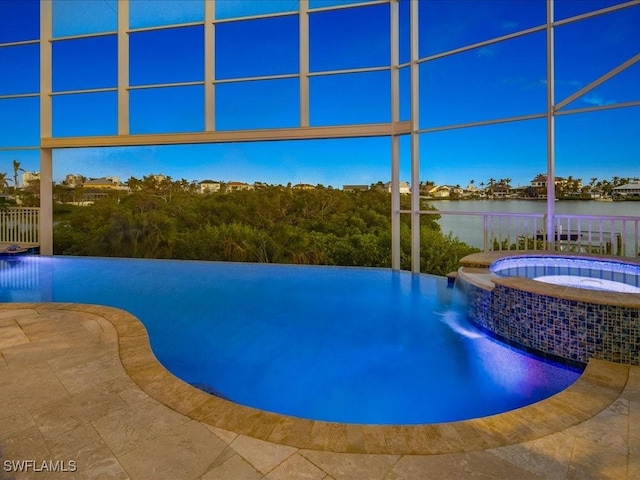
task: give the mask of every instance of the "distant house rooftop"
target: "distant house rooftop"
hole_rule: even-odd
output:
[[[369,185],[343,185],[342,190],[348,192],[365,191],[369,189]]]
[[[626,184],[618,186],[613,188],[614,191],[625,191],[636,190],[640,189],[640,180],[634,180]]]
[[[118,188],[119,184],[117,178],[113,177],[103,177],[101,178],[91,179],[84,182],[83,185],[86,188],[92,188],[113,189]]]

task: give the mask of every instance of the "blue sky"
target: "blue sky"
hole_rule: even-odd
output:
[[[58,182],[69,172],[94,177],[114,175],[124,179],[162,172],[175,178],[323,184],[335,186],[390,180],[390,138],[351,139],[157,147],[55,150],[53,175]],[[245,15],[294,12],[298,6],[295,0],[216,2],[216,17],[240,20],[216,25],[215,78],[226,81],[216,85],[215,125],[217,130],[295,127],[299,125],[298,16],[289,15],[257,20],[241,20]],[[546,99],[545,32],[539,32],[423,63],[420,67],[420,128],[426,129],[544,112]],[[353,8],[310,13],[310,121],[312,126],[390,122],[390,71],[351,72],[332,76],[325,71],[383,67],[389,63],[389,5],[363,5],[342,0],[311,0],[311,8],[354,3]],[[203,85],[166,86],[177,82],[203,82],[203,26],[192,26],[130,33],[130,128],[132,134],[202,131],[204,127]],[[489,178],[513,178],[513,185],[524,185],[546,168],[546,120],[538,119],[489,126],[424,133],[420,136],[421,179],[466,186],[470,180],[486,183]],[[117,131],[117,97],[115,91],[63,94],[68,91],[115,88],[117,83],[116,38],[114,34],[53,42],[53,136],[112,135]],[[583,178],[640,177],[640,106],[557,117],[556,122],[556,174]],[[640,52],[640,5],[556,28],[556,101],[560,101]],[[420,2],[420,56],[424,58],[466,45],[541,25],[545,18],[545,0],[471,2],[467,0],[432,0]],[[39,170],[37,151],[21,149],[39,145],[39,104],[37,99],[39,70],[37,45],[0,46],[0,147],[14,149],[0,151],[0,172],[12,173],[11,161],[16,158],[26,170]],[[54,0],[54,37],[115,31],[117,5],[115,0]],[[202,21],[202,1],[134,0],[130,5],[131,29]],[[640,62],[566,106],[564,110],[640,100]],[[0,0],[0,43],[37,40],[38,2]],[[555,16],[558,20],[623,2],[614,0],[557,0]],[[409,1],[400,2],[400,61],[409,59],[408,24]],[[409,118],[409,70],[401,69],[401,120]],[[401,179],[410,180],[409,139],[401,139]],[[250,82],[235,80],[253,76],[279,76]],[[1,98],[5,95],[27,95],[23,98]]]

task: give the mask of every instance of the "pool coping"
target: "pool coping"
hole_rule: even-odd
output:
[[[588,254],[574,254],[563,252],[516,251],[501,251],[497,252],[482,252],[469,255],[460,259],[460,266],[459,275],[474,285],[485,290],[492,290],[496,284],[501,285],[530,293],[595,304],[608,305],[621,307],[640,308],[640,296],[636,293],[630,293],[599,291],[552,284],[521,277],[501,277],[492,273],[488,269],[493,262],[509,257],[569,257],[579,259],[614,261],[618,260],[622,263],[627,263],[640,266],[640,261],[630,258]]]
[[[409,455],[416,454],[426,455],[477,451],[530,441],[561,431],[591,418],[605,409],[618,398],[626,386],[630,370],[630,366],[592,359],[584,372],[574,384],[550,398],[513,411],[481,418],[455,422],[420,425],[361,425],[308,420],[267,412],[236,404],[204,392],[177,378],[161,365],[152,352],[146,330],[141,321],[127,311],[105,306],[67,303],[11,303],[0,305],[0,310],[15,309],[42,309],[88,313],[100,316],[112,324],[118,333],[118,355],[127,374],[143,391],[172,410],[209,425],[270,442],[304,449],[346,453]]]

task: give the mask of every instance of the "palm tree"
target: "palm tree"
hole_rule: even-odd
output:
[[[20,167],[21,163],[14,159],[13,162],[13,174],[14,186],[14,190],[18,190],[18,172],[21,171],[25,173],[27,172],[22,168]]]
[[[488,185],[489,195],[491,199],[493,196],[493,188],[496,182],[496,181],[492,176],[488,181]]]
[[[582,185],[582,178],[575,178],[571,187],[573,193],[579,193]]]
[[[8,186],[8,182],[6,178],[7,174],[6,172],[4,173],[0,173],[0,191],[4,190],[4,188]]]

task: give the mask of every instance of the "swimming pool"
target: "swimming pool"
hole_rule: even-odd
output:
[[[435,423],[479,417],[510,410],[547,398],[577,380],[578,373],[526,356],[480,334],[451,304],[451,293],[444,278],[377,269],[147,260],[56,257],[24,257],[0,261],[0,293],[4,301],[49,301],[99,304],[123,308],[139,318],[147,329],[153,351],[161,363],[175,375],[196,386],[237,403],[277,413],[329,421],[374,424],[408,424]]]

